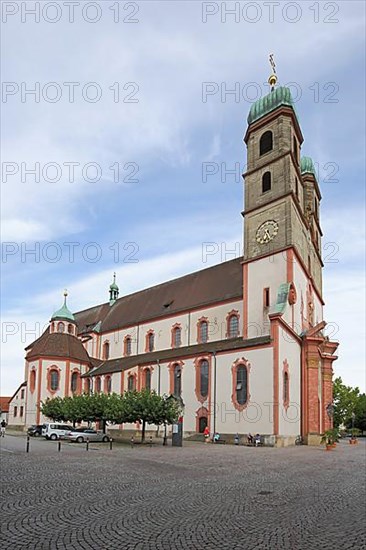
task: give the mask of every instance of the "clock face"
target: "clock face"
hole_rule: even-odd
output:
[[[265,244],[271,241],[277,235],[278,231],[278,223],[273,220],[268,220],[261,225],[257,230],[256,235],[256,239],[259,244]]]

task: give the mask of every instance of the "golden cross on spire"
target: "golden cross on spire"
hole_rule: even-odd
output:
[[[269,78],[268,81],[271,87],[271,91],[273,91],[276,83],[277,82],[276,65],[274,59],[274,55],[272,52],[269,56],[269,62],[271,66],[272,70],[272,73]]]

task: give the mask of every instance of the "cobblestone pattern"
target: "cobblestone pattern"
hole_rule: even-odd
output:
[[[84,446],[64,446],[60,454],[51,442],[33,441],[29,455],[15,446],[13,452],[0,452],[2,488],[0,511],[2,550],[65,549],[187,550],[196,549],[292,549],[365,549],[363,504],[365,493],[364,479],[365,443],[354,446],[342,442],[335,451],[327,452],[320,448],[299,447],[280,449],[252,448],[190,444],[181,449],[160,447],[140,448],[115,447],[111,452],[104,446],[94,447],[94,451],[85,452]],[[11,438],[6,437],[2,446],[11,449]]]

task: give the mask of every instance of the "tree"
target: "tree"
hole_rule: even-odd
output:
[[[354,427],[362,431],[366,431],[366,394],[364,393],[359,395],[356,403],[354,411],[355,415],[354,422]],[[352,427],[352,421],[347,423],[347,427]]]
[[[336,428],[343,424],[347,426],[351,424],[352,418],[352,413],[356,411],[357,406],[360,396],[360,392],[358,387],[354,388],[343,384],[341,377],[337,377],[334,381],[333,386],[333,392],[334,412],[333,421]]]
[[[40,411],[41,409],[42,414],[51,419],[55,421],[64,421],[68,419],[65,416],[64,400],[61,397],[51,398],[47,398],[45,402],[41,402]]]

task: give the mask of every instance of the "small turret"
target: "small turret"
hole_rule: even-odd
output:
[[[76,332],[76,325],[75,318],[73,314],[67,306],[66,301],[68,294],[67,290],[65,288],[64,295],[64,302],[61,308],[53,313],[50,322],[51,332],[66,332],[75,336]]]
[[[119,289],[117,284],[116,283],[116,273],[114,273],[113,277],[113,281],[109,288],[110,300],[110,306],[112,306],[118,298],[119,294]]]

